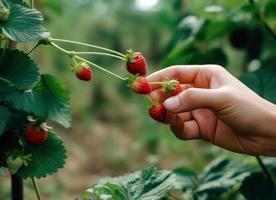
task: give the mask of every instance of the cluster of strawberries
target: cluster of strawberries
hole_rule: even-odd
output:
[[[126,54],[127,62],[127,69],[130,74],[132,74],[129,79],[129,84],[133,91],[139,94],[148,95],[152,92],[152,84],[159,84],[162,88],[162,93],[164,94],[161,94],[163,101],[168,98],[172,96],[174,96],[182,92],[183,90],[179,82],[175,80],[165,80],[162,82],[158,82],[152,83],[148,81],[145,77],[145,76],[147,72],[147,64],[146,60],[142,54],[140,53],[133,53],[132,51],[128,51],[127,56]],[[152,105],[151,106],[148,111],[150,116],[157,121],[162,122],[164,122],[166,117],[166,110],[162,101],[161,103],[159,99],[157,102],[153,102],[150,97],[149,95],[148,97]]]

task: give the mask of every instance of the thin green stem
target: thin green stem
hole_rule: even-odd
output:
[[[126,78],[124,78],[104,68],[90,61],[88,61],[88,60],[76,55],[75,54],[73,51],[68,51],[59,46],[55,43],[54,42],[50,42],[50,45],[56,48],[60,51],[71,57],[75,61],[74,59],[76,58],[76,59],[89,63],[91,65],[92,65],[97,68],[107,73],[120,79],[124,81],[128,79]]]
[[[28,55],[30,55],[40,44],[41,43],[37,43],[27,54]]]
[[[270,172],[265,165],[262,160],[260,156],[255,156],[257,160],[257,161],[266,177],[269,182],[274,185],[275,188],[275,182],[273,178],[273,177]]]
[[[59,50],[64,53],[71,57],[71,56],[70,52],[62,48],[53,42],[50,42],[50,46],[51,45]]]
[[[34,188],[36,192],[37,198],[39,200],[41,200],[39,189],[36,182],[34,178],[31,178]]]
[[[108,56],[120,59],[120,60],[127,61],[124,57],[118,56],[113,54],[100,52],[74,52],[75,55],[97,55]]]
[[[79,56],[76,56],[74,57],[82,61],[86,62],[95,67],[98,68],[98,69],[103,71],[122,80],[122,81],[126,81],[127,79],[128,78],[124,78],[104,68],[94,63]]]
[[[154,103],[149,95],[146,95],[147,98],[152,106],[154,105]]]
[[[103,50],[114,54],[118,55],[122,57],[125,57],[125,55],[119,52],[106,48],[95,45],[85,43],[74,41],[62,39],[52,38],[50,38],[50,41],[61,42],[67,43],[76,44],[80,45],[94,48]]]

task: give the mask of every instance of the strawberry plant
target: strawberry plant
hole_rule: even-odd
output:
[[[145,77],[148,71],[147,61],[141,53],[129,50],[124,53],[92,44],[57,38],[50,34],[43,26],[43,14],[34,8],[35,1],[11,0],[0,0],[1,47],[0,52],[0,168],[8,168],[12,178],[12,199],[23,199],[22,190],[22,179],[32,179],[38,200],[41,198],[35,180],[41,178],[52,175],[64,166],[67,157],[65,147],[62,140],[55,131],[47,124],[57,123],[69,129],[72,120],[69,95],[69,91],[57,76],[49,74],[41,74],[38,65],[31,57],[31,53],[39,47],[47,47],[55,49],[71,59],[68,64],[68,70],[72,70],[72,77],[84,81],[93,81],[93,75],[100,71],[121,81],[135,93],[143,95],[149,102],[149,116],[160,123],[165,121],[165,109],[162,103],[165,99],[180,93],[185,89],[177,80],[164,80],[160,82],[148,82]],[[230,45],[237,49],[242,49],[246,51],[246,63],[252,65],[252,59],[258,59],[269,67],[262,67],[254,72],[242,74],[241,80],[263,97],[275,103],[275,71],[273,55],[261,50],[263,43],[269,48],[275,43],[275,24],[273,12],[269,5],[276,5],[271,1],[258,4],[251,1],[236,9],[230,10],[219,9],[224,13],[217,13],[218,7],[207,7],[204,13],[196,13],[192,16],[185,16],[182,21],[180,27],[185,34],[184,38],[177,36],[170,45],[170,52],[164,61],[164,65],[198,63],[217,63],[225,66],[228,58],[225,52],[229,47],[221,46],[222,35],[228,38]],[[258,180],[267,186],[255,193],[260,196],[268,188],[267,200],[275,198],[275,185],[270,170],[274,173],[276,168],[274,162],[270,160],[264,162],[257,156],[261,169],[248,163],[236,162],[232,160],[225,159],[214,161],[199,175],[190,170],[179,168],[171,171],[165,170],[159,171],[155,168],[150,168],[120,177],[101,180],[98,184],[87,190],[84,195],[84,199],[105,199],[140,200],[170,198],[175,198],[172,189],[180,190],[183,197],[191,199],[219,199],[223,195],[236,195],[236,191],[249,200],[252,195],[247,189],[254,186],[254,179]],[[85,58],[87,56],[106,56],[121,60],[125,65],[125,71],[129,71],[129,77],[124,77]],[[153,102],[149,95],[154,85],[162,86],[163,98],[157,102]],[[72,44],[78,46],[84,46],[92,50],[84,52],[66,49],[64,44]],[[27,52],[17,49],[17,43],[37,43],[34,47]],[[245,28],[239,27],[249,22],[242,17],[250,15],[254,26]],[[236,26],[238,13],[242,13],[238,26]],[[196,25],[192,26],[189,21],[192,17]],[[252,46],[252,41],[256,41],[260,44]],[[240,72],[246,72],[248,68],[243,68]],[[213,31],[218,25],[220,29]],[[263,35],[270,35],[264,39]],[[256,28],[258,24],[261,28]]]

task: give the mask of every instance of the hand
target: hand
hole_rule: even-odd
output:
[[[186,140],[191,139],[202,139],[209,142],[232,151],[256,155],[269,155],[276,156],[276,105],[269,102],[259,96],[247,87],[223,68],[215,65],[206,65],[200,66],[173,66],[154,73],[146,78],[151,82],[163,81],[167,78],[178,80],[182,84],[184,91],[178,95],[165,100],[164,105],[167,111],[166,121],[170,126],[174,134],[180,139]],[[160,95],[161,88],[156,85],[150,96],[154,99],[158,99],[162,98]]]

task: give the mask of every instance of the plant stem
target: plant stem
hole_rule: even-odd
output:
[[[120,59],[120,60],[127,61],[124,57],[118,56],[113,54],[100,52],[74,52],[75,55],[99,55],[108,56]]]
[[[40,44],[41,43],[37,43],[27,54],[28,55],[30,55]]]
[[[149,101],[152,107],[154,104],[154,103],[149,95],[146,95],[146,96]]]
[[[71,56],[70,52],[62,48],[53,42],[50,42],[50,46],[51,45],[59,50],[64,53],[71,57]]]
[[[128,80],[126,79],[128,78],[124,78],[104,68],[94,63],[83,58],[79,56],[76,56],[74,57],[82,61],[89,63],[91,65],[92,65],[100,70],[101,70],[107,73],[120,79],[124,81]]]
[[[149,82],[150,85],[160,85],[164,82]]]
[[[39,189],[36,182],[34,178],[31,178],[34,188],[36,192],[37,198],[39,200],[41,200]]]
[[[124,81],[128,79],[126,78],[124,78],[104,68],[92,62],[88,61],[88,60],[74,54],[76,53],[72,51],[68,51],[59,46],[55,43],[54,42],[50,42],[50,45],[56,48],[67,55],[71,57],[75,62],[75,58],[88,63],[101,70]]]
[[[260,156],[255,156],[258,162],[258,163],[260,166],[268,181],[275,186],[275,182],[271,174],[263,162]]]
[[[94,48],[103,50],[114,54],[118,55],[122,57],[125,57],[125,55],[119,52],[106,48],[95,45],[85,43],[74,41],[62,39],[50,38],[50,41],[62,42],[67,43],[76,44],[89,47],[93,47]]]
[[[12,175],[11,178],[11,182],[12,192],[11,196],[12,200],[23,200],[23,182],[22,178],[15,175]]]

